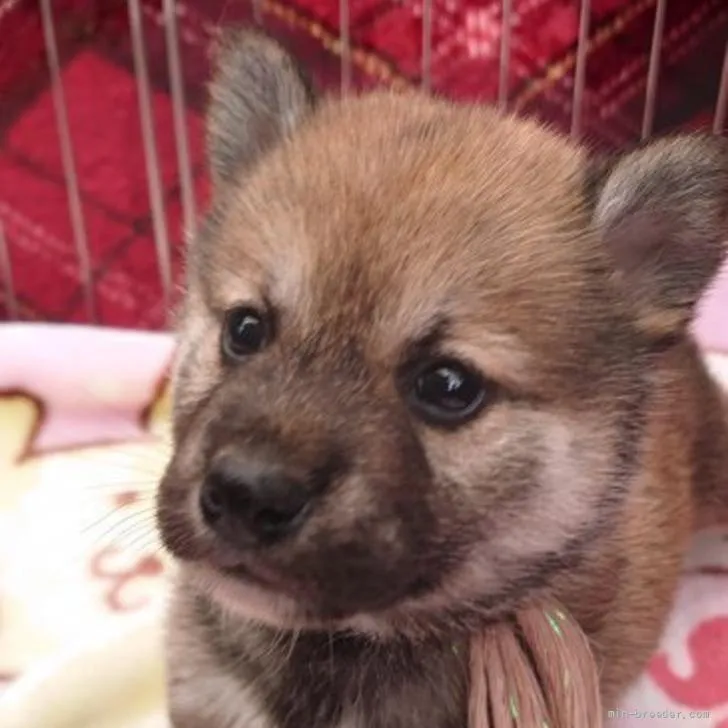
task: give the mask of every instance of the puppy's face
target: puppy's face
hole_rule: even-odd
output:
[[[671,256],[653,246],[655,223],[634,212],[634,194],[649,194],[651,175],[673,155],[673,173],[689,183],[687,153],[723,174],[705,185],[725,185],[725,163],[708,141],[639,154],[596,172],[580,150],[531,123],[501,118],[486,109],[459,108],[418,96],[377,95],[318,105],[287,56],[269,41],[251,35],[235,38],[223,56],[210,115],[210,147],[217,195],[209,223],[190,253],[190,275],[176,370],[175,452],[159,492],[159,522],[164,539],[190,577],[231,609],[284,626],[341,625],[380,630],[486,616],[511,608],[575,564],[613,523],[637,470],[652,343],[681,335],[698,293],[717,265],[717,252],[680,285],[665,275]],[[724,221],[724,203],[715,202],[702,226]],[[668,210],[664,201],[649,199],[647,209]],[[645,179],[630,181],[635,159]],[[643,284],[638,295],[629,293],[636,274]],[[673,258],[691,255],[676,244]]]

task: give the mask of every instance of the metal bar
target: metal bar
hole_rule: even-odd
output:
[[[184,83],[182,70],[176,8],[176,0],[163,0],[163,18],[166,38],[167,56],[170,78],[170,86],[175,139],[180,179],[182,210],[184,232],[187,239],[194,238],[196,234],[197,217],[193,175],[185,111],[186,109]]]
[[[262,0],[252,0],[252,6],[253,18],[254,22],[257,26],[262,27],[263,23],[262,12]]]
[[[339,0],[340,30],[341,58],[341,92],[345,94],[349,90],[351,83],[352,66],[351,62],[350,11],[349,0]]]
[[[72,231],[79,268],[79,274],[87,314],[91,322],[97,322],[96,309],[94,297],[92,271],[87,234],[68,116],[68,109],[61,74],[61,69],[51,0],[42,0],[40,4],[45,45],[51,82],[52,96],[58,131],[60,152],[67,194],[67,200]]]
[[[728,44],[727,42],[724,58],[714,117],[713,130],[714,134],[722,134],[726,123],[726,119],[728,115]]]
[[[667,0],[657,0],[655,11],[655,16],[648,69],[644,110],[642,123],[641,136],[644,141],[652,134],[654,124],[661,58],[661,55]]]
[[[433,0],[423,0],[422,35],[422,54],[421,83],[423,90],[430,92],[432,85],[431,73],[432,57],[433,31],[433,13],[432,4]]]
[[[586,66],[588,47],[588,40],[590,25],[590,0],[581,0],[581,5],[574,82],[571,133],[572,137],[579,137],[581,133],[581,128],[586,76]]]
[[[512,6],[513,0],[502,0],[501,38],[500,47],[499,75],[498,98],[498,106],[501,111],[505,111],[507,107],[509,91],[509,83],[512,27]]]
[[[163,188],[158,157],[152,110],[151,92],[141,14],[140,0],[128,0],[128,7],[131,31],[133,57],[139,104],[140,123],[142,135],[155,245],[164,299],[166,313],[168,316],[172,282],[171,269],[171,254],[164,208]]]
[[[0,272],[2,275],[3,286],[5,293],[5,298],[9,319],[13,320],[18,318],[18,307],[9,250],[2,220],[0,220]]]

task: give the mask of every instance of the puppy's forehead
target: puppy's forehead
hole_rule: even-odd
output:
[[[487,311],[492,330],[512,331],[518,308],[533,308],[529,315],[553,316],[548,303],[559,309],[584,291],[584,275],[594,253],[584,240],[588,224],[584,206],[583,154],[565,141],[529,123],[501,117],[485,109],[458,108],[417,96],[380,94],[324,106],[296,136],[273,153],[231,195],[211,254],[215,269],[215,294],[229,303],[263,295],[305,327],[336,317],[350,327],[385,320],[398,338],[414,336],[439,318],[461,319]]]

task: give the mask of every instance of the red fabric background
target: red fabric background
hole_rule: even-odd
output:
[[[54,0],[67,101],[92,262],[97,323],[155,329],[165,325],[165,311],[153,237],[125,0]],[[0,219],[5,229],[21,319],[88,321],[69,216],[37,1],[0,0]],[[655,0],[593,0],[583,127],[586,138],[596,146],[614,149],[639,138]],[[655,132],[711,124],[728,30],[728,4],[723,0],[668,0]],[[509,96],[511,108],[540,117],[567,131],[569,127],[579,3],[574,0],[516,0]],[[497,90],[501,0],[433,0],[433,90],[457,99],[493,100]],[[422,0],[350,0],[353,76],[356,87],[419,84],[422,47]],[[218,24],[251,19],[251,4],[234,0],[186,0],[178,3],[192,155],[200,207],[204,207],[206,181],[202,137],[208,46]],[[339,0],[260,0],[264,23],[312,69],[321,86],[336,89],[340,81]],[[143,0],[145,32],[154,93],[154,114],[175,272],[180,270],[181,211],[160,0]],[[5,291],[0,281],[0,319],[8,316]]]

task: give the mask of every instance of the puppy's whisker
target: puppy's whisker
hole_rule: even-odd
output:
[[[156,516],[152,508],[131,513],[119,518],[117,514],[109,513],[93,522],[82,529],[82,535],[92,535],[92,532],[102,530],[96,533],[93,537],[96,542],[107,541],[116,538],[120,535],[119,529],[123,529],[129,527],[135,528],[147,524],[153,524]],[[117,519],[111,520],[115,515],[117,515]]]

